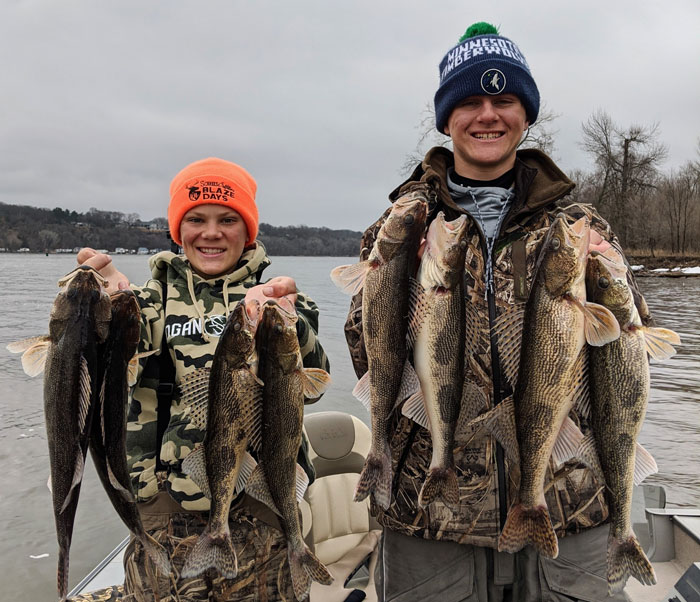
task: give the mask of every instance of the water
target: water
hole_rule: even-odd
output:
[[[31,379],[23,373],[18,356],[5,351],[7,342],[45,333],[58,278],[75,267],[75,255],[0,255],[0,367],[0,388],[3,392],[0,404],[0,461],[4,467],[0,497],[0,511],[6,526],[0,549],[2,599],[21,601],[55,600],[56,543],[48,480],[48,452],[43,422],[41,378]],[[652,363],[652,395],[640,441],[655,457],[661,471],[647,481],[665,486],[671,506],[700,506],[700,479],[697,468],[700,461],[700,312],[695,301],[700,295],[700,278],[676,279],[640,279],[640,285],[659,324],[677,330],[684,340],[677,356],[665,363]],[[309,294],[321,307],[320,336],[330,360],[333,385],[324,398],[306,411],[339,410],[349,412],[368,422],[368,411],[350,395],[356,381],[342,331],[350,299],[332,285],[327,275],[334,266],[355,261],[351,258],[306,258],[278,257],[265,275],[291,275],[300,289]],[[127,534],[113,510],[89,462],[80,496],[71,554],[70,581],[72,587]],[[142,283],[148,276],[146,256],[119,256],[114,261],[133,282]]]

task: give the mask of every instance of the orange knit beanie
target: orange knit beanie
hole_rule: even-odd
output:
[[[239,213],[246,225],[248,236],[246,246],[255,240],[258,230],[258,211],[255,201],[257,185],[252,176],[243,168],[232,162],[213,157],[193,162],[180,171],[173,179],[170,186],[170,202],[168,210],[168,220],[171,237],[177,244],[181,244],[180,225],[185,214],[196,205],[215,204],[227,206]]]

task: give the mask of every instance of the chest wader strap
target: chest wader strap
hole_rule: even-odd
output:
[[[165,467],[161,461],[160,453],[164,434],[169,423],[170,417],[170,410],[174,393],[175,373],[175,368],[170,355],[167,343],[166,330],[164,327],[161,345],[161,352],[159,356],[158,372],[159,384],[157,390],[157,430],[156,453],[156,472],[164,471]],[[164,322],[166,316],[167,286],[164,282],[162,300]]]

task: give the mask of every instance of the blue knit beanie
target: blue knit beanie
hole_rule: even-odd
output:
[[[447,52],[440,64],[440,84],[434,98],[437,130],[443,133],[451,112],[458,103],[469,96],[480,95],[495,95],[508,93],[516,95],[523,104],[530,126],[534,123],[538,115],[540,102],[539,92],[524,56],[512,41],[498,34],[498,30],[492,25],[482,22],[470,26],[457,44]]]

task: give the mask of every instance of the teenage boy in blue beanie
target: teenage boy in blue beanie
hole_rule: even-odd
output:
[[[588,468],[574,461],[558,467],[551,462],[545,481],[547,507],[558,545],[558,554],[527,545],[518,550],[498,551],[499,541],[510,508],[518,501],[519,468],[491,434],[470,432],[459,426],[492,410],[514,393],[508,378],[504,345],[494,326],[518,304],[525,303],[532,285],[539,245],[555,216],[564,212],[570,224],[584,215],[590,220],[592,249],[621,248],[606,222],[590,206],[576,204],[567,198],[575,184],[540,150],[517,150],[524,133],[537,119],[540,103],[539,92],[528,63],[517,45],[486,23],[471,25],[461,40],[446,53],[439,66],[440,83],[435,96],[436,128],[452,139],[454,152],[442,147],[432,148],[407,180],[389,195],[392,202],[420,183],[425,185],[430,221],[442,210],[449,220],[468,214],[468,247],[465,268],[466,298],[471,319],[465,346],[465,377],[454,454],[460,498],[456,508],[437,502],[421,507],[418,496],[430,466],[432,444],[429,432],[395,410],[389,426],[393,476],[390,505],[385,509],[373,500],[372,510],[384,528],[376,578],[379,601],[512,601],[629,600],[621,590],[628,575],[624,573],[612,597],[607,597],[606,556],[609,511],[603,487]],[[362,333],[362,294],[354,297],[346,325],[346,335],[358,378],[368,369]],[[389,209],[364,233],[361,257],[365,261]],[[639,313],[646,324],[652,320],[642,299]],[[588,426],[578,415],[571,415],[586,434]]]

